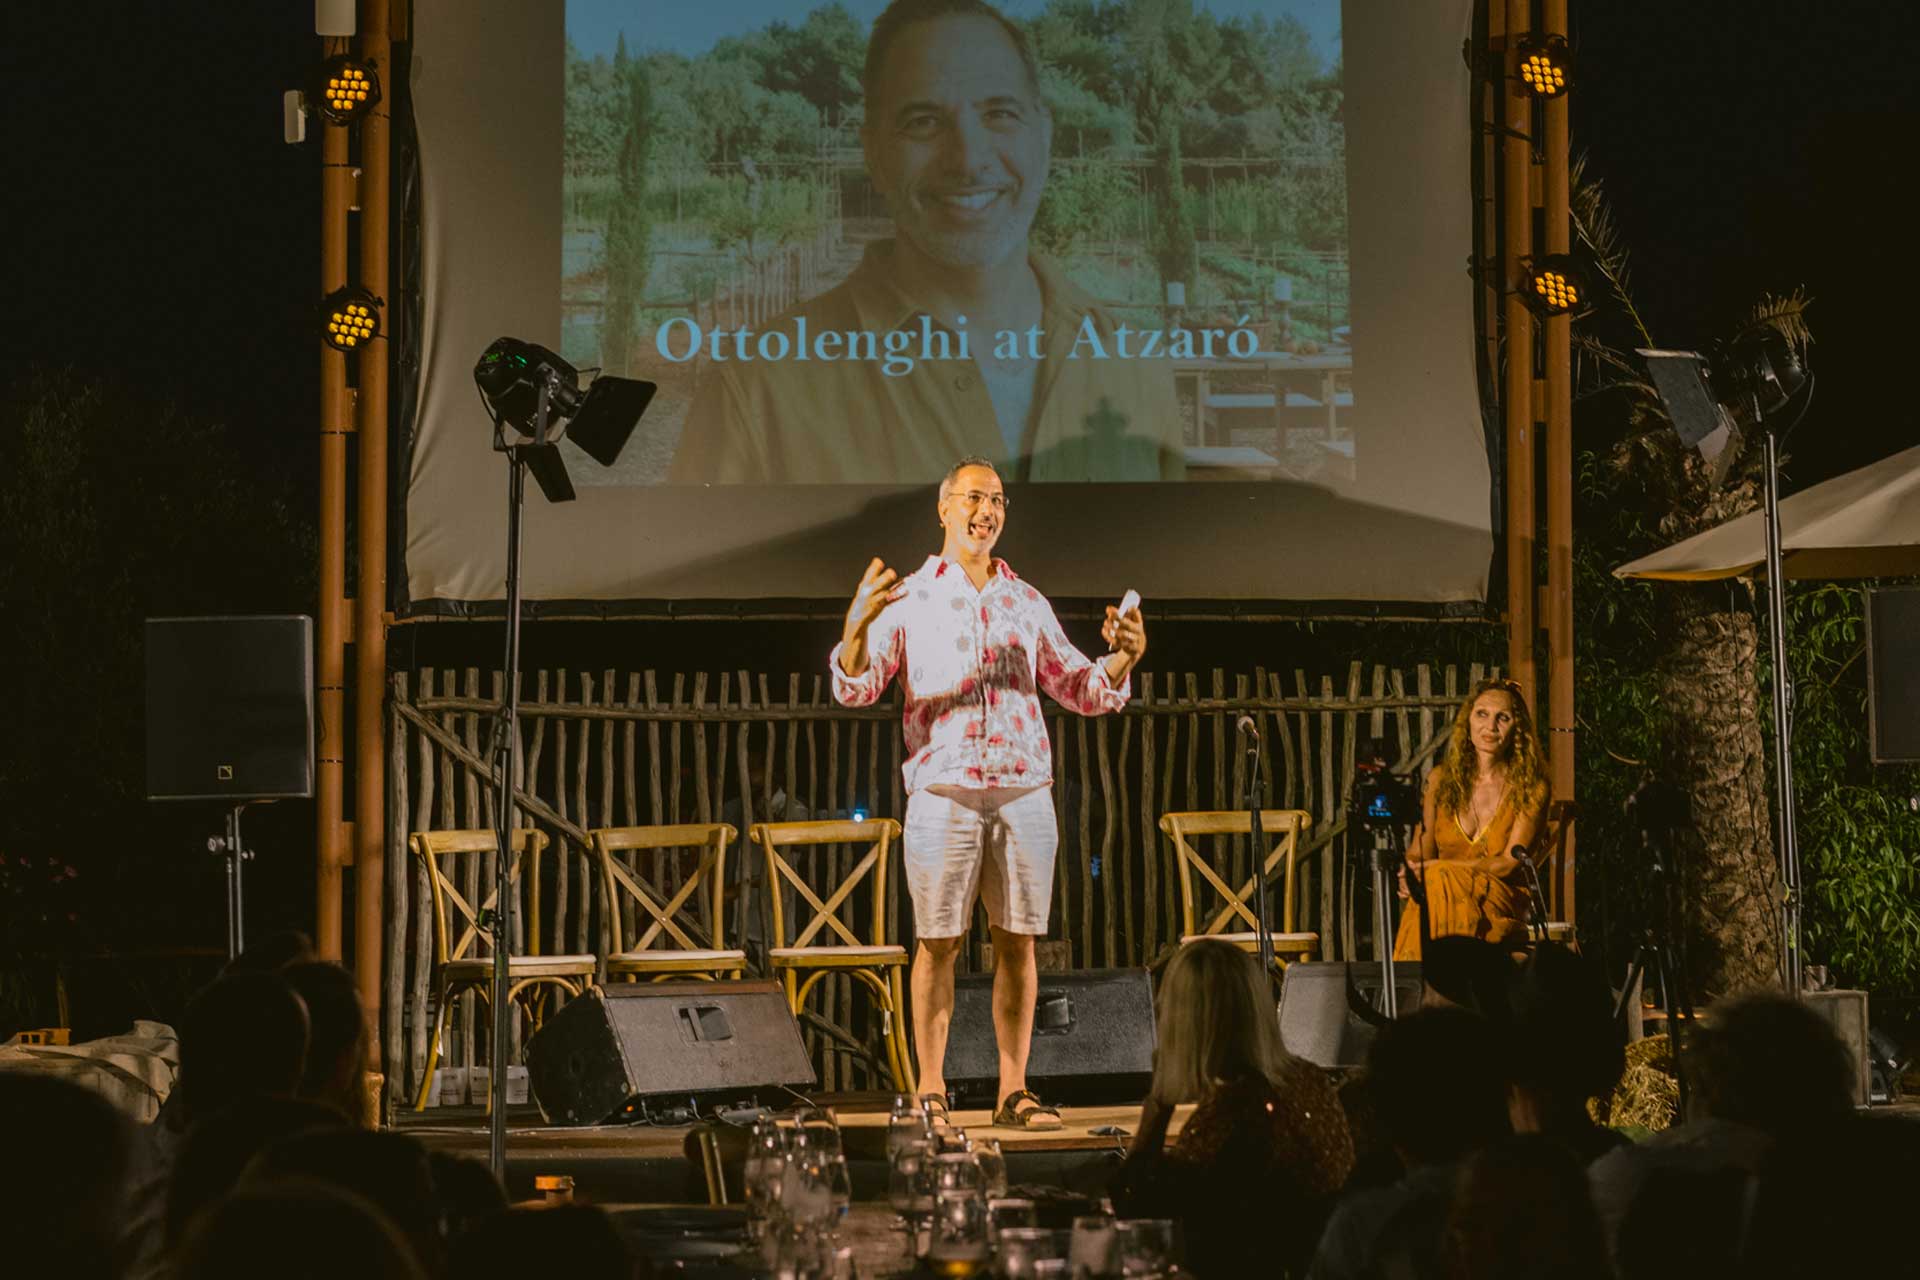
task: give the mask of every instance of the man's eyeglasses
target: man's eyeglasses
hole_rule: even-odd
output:
[[[1003,493],[987,493],[975,490],[956,493],[952,495],[970,508],[978,508],[984,500],[989,503],[996,511],[1004,512],[1008,507],[1008,500]]]

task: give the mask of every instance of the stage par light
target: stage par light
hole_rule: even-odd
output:
[[[379,335],[381,301],[363,288],[347,287],[335,291],[326,298],[322,305],[323,338],[330,347],[347,352],[358,350]]]
[[[1569,51],[1564,36],[1531,34],[1522,38],[1517,48],[1519,82],[1515,90],[1530,96],[1544,98],[1560,97],[1567,92],[1572,75]]]
[[[1556,316],[1582,310],[1587,306],[1589,294],[1587,276],[1570,255],[1558,254],[1522,261],[1522,279],[1519,286],[1522,300],[1529,309],[1543,316]]]
[[[316,89],[311,97],[327,120],[337,124],[351,124],[367,114],[381,101],[381,90],[377,73],[371,64],[342,55],[329,59],[323,64]]]

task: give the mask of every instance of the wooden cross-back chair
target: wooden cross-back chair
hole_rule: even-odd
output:
[[[611,947],[604,964],[608,978],[647,979],[739,977],[746,969],[745,951],[725,947],[723,924],[726,854],[737,830],[726,823],[696,823],[642,827],[603,828],[592,832],[593,849],[601,871]],[[659,861],[669,851],[692,847],[700,849],[698,863],[677,888],[666,894],[639,876],[618,854],[651,854]],[[634,939],[624,937],[622,906],[629,899],[636,905]]]
[[[488,929],[482,925],[482,913],[498,908],[498,887],[488,880],[478,905],[467,901],[448,865],[498,849],[495,830],[415,831],[409,846],[428,872],[433,908],[434,974],[438,1005],[415,1109],[426,1108],[454,997],[471,990],[490,1003],[494,966]],[[514,831],[508,869],[510,895],[529,898],[523,917],[526,929],[526,952],[508,958],[508,998],[520,1002],[533,1026],[541,1020],[541,998],[555,988],[576,997],[592,982],[598,963],[595,955],[540,955],[539,858],[548,840],[545,834],[530,827]]]
[[[1251,834],[1251,822],[1248,810],[1170,812],[1159,819],[1160,829],[1174,841],[1182,904],[1182,945],[1200,938],[1219,938],[1256,955],[1259,948],[1258,916],[1252,902],[1256,879],[1250,874],[1235,888],[1193,842],[1197,838]],[[1306,811],[1268,809],[1261,811],[1262,837],[1275,843],[1263,858],[1267,879],[1271,883],[1276,867],[1283,866],[1281,911],[1270,932],[1276,963],[1282,967],[1294,960],[1310,959],[1319,953],[1320,939],[1317,932],[1294,930],[1298,839],[1313,823]],[[1219,902],[1203,914],[1202,902]]]
[[[755,823],[749,835],[765,854],[773,929],[767,964],[784,982],[792,1011],[798,1016],[813,988],[831,973],[847,973],[868,990],[880,1012],[888,1066],[896,1088],[909,1089],[912,1083],[901,974],[909,961],[905,947],[887,941],[886,894],[892,851],[902,833],[898,821],[887,819]],[[840,843],[866,847],[848,875],[823,898],[788,857],[788,851],[814,851]],[[841,917],[864,882],[869,890],[870,908],[867,927],[862,932]],[[791,885],[802,921],[788,922],[784,903]]]

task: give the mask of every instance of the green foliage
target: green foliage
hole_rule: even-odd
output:
[[[801,181],[769,179],[755,182],[726,182],[710,193],[705,204],[705,216],[714,248],[724,251],[738,247],[741,260],[756,263],[783,245],[802,238],[819,223],[812,184]]]
[[[1159,170],[1162,198],[1155,248],[1155,257],[1163,285],[1175,281],[1183,282],[1191,292],[1197,288],[1198,261],[1194,220],[1186,193],[1181,147],[1181,132],[1177,122],[1165,122],[1161,128],[1162,146]]]
[[[1656,631],[1656,595],[1665,584],[1621,581],[1610,569],[1690,531],[1695,516],[1671,509],[1673,495],[1646,483],[1651,468],[1633,461],[1666,445],[1634,367],[1613,364],[1606,349],[1587,345],[1597,397],[1578,409],[1600,447],[1583,450],[1577,458],[1574,561],[1576,706],[1580,747],[1577,763],[1581,919],[1589,938],[1604,933],[1605,954],[1618,965],[1630,954],[1652,908],[1636,835],[1620,811],[1624,800],[1655,769],[1671,729],[1653,673],[1665,641]],[[1808,960],[1830,965],[1840,983],[1868,988],[1877,999],[1907,1001],[1920,996],[1920,777],[1920,769],[1872,766],[1868,758],[1862,610],[1859,590],[1830,584],[1789,584],[1788,642],[1795,676],[1794,762],[1805,897],[1804,922]],[[1764,299],[1747,322],[1803,330],[1804,298]],[[1768,674],[1764,648],[1754,690],[1765,712]],[[1729,582],[1730,597],[1746,608],[1747,587]],[[1607,260],[1624,284],[1624,253]]]
[[[1096,163],[1088,165],[1055,165],[1033,224],[1033,242],[1047,252],[1061,257],[1089,243],[1115,240],[1124,234],[1135,190],[1127,174],[1113,167]]]
[[[618,163],[618,198],[607,220],[604,243],[607,278],[607,297],[601,334],[601,365],[609,371],[626,374],[634,335],[635,310],[644,297],[651,259],[651,217],[647,201],[654,134],[652,86],[644,66],[627,65],[621,70],[628,82],[627,128]]]
[[[1841,981],[1883,996],[1910,999],[1920,995],[1920,768],[1872,765],[1868,753],[1863,601],[1859,589],[1829,584],[1792,584],[1788,596],[1787,616],[1796,695],[1793,729],[1796,793],[1805,896],[1804,920],[1809,961],[1830,964]]]

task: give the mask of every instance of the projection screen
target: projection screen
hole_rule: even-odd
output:
[[[1472,1],[1301,0],[1008,0],[992,15],[947,16],[888,29],[868,66],[881,0],[742,0],[694,6],[654,0],[418,0],[409,86],[421,171],[422,352],[415,418],[405,436],[404,577],[408,613],[478,610],[504,596],[506,468],[471,376],[479,352],[502,334],[548,345],[577,367],[657,381],[659,393],[613,468],[566,446],[579,500],[526,509],[525,596],[550,603],[843,598],[875,554],[906,570],[939,546],[934,486],[960,456],[988,456],[1001,469],[1012,504],[998,552],[1054,596],[1099,599],[1136,587],[1149,600],[1458,602],[1484,599],[1490,555],[1490,476],[1474,358],[1471,74],[1461,57]]]

